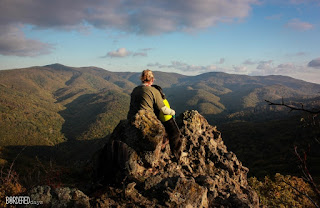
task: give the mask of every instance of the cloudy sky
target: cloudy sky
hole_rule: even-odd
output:
[[[88,66],[96,66],[112,71],[140,71],[147,68],[158,71],[175,72],[188,75],[193,75],[213,71],[220,71],[236,74],[259,75],[286,75],[320,84],[320,0],[161,0],[38,0],[0,0],[0,69],[7,69],[46,65],[56,63],[77,67]]]

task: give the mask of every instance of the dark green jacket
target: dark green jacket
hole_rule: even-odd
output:
[[[154,112],[156,111],[159,112],[161,108],[165,106],[163,100],[159,91],[153,87],[142,85],[140,85],[133,89],[131,96],[130,107],[127,118],[132,119],[139,110],[146,110]]]

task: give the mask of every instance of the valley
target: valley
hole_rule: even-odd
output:
[[[139,73],[127,72],[113,72],[94,67],[82,67],[78,68],[65,66],[58,64],[44,66],[0,71],[0,139],[2,164],[10,164],[15,157],[23,147],[27,146],[20,157],[29,162],[37,158],[46,162],[53,161],[58,164],[65,165],[86,163],[98,149],[102,147],[119,121],[126,118],[129,106],[131,90],[139,83]],[[291,169],[295,164],[293,149],[294,145],[305,146],[309,144],[316,148],[314,140],[315,135],[319,137],[319,132],[304,128],[301,119],[304,115],[299,112],[291,112],[282,106],[269,106],[265,101],[285,102],[289,104],[299,105],[303,103],[306,109],[319,108],[320,104],[319,94],[320,90],[320,85],[307,82],[283,76],[265,76],[255,77],[214,72],[207,73],[196,76],[187,76],[174,73],[168,73],[155,71],[156,84],[162,86],[171,105],[179,114],[187,110],[196,110],[208,120],[211,125],[216,125],[220,131],[227,147],[237,155],[250,170],[250,175],[260,177],[277,172],[285,174],[299,174],[297,169]],[[319,164],[319,157],[317,151],[311,150],[310,162]],[[314,172],[318,178],[320,174],[320,167],[314,165]]]

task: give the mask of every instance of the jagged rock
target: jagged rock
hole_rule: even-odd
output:
[[[156,167],[158,169],[166,164],[169,159],[170,151],[169,147],[162,148],[163,140],[166,135],[165,130],[161,122],[156,118],[154,114],[146,111],[139,111],[136,115],[135,120],[131,122],[127,120],[122,120],[112,133],[109,141],[102,150],[99,156],[96,172],[96,175],[102,183],[120,183],[125,177],[129,177],[133,179],[133,181],[143,181],[154,173]]]
[[[124,120],[119,123],[112,134],[109,141],[100,153],[97,168],[97,176],[109,189],[106,193],[96,198],[96,207],[116,206],[144,207],[259,207],[259,200],[257,194],[248,186],[247,179],[248,168],[244,167],[233,152],[228,151],[222,140],[220,132],[213,126],[209,125],[205,118],[196,111],[187,111],[182,115],[180,131],[184,137],[182,147],[182,157],[177,161],[171,153],[169,145],[163,143],[167,137],[164,127],[154,114],[146,111],[139,111],[133,121]]]
[[[175,189],[172,191],[168,190],[167,195],[168,193],[169,198],[167,203],[165,203],[171,207],[208,207],[207,190],[207,188],[205,188],[196,183],[193,179],[179,178],[176,184],[175,185]]]
[[[103,185],[91,195],[91,199],[79,190],[66,187],[52,189],[47,186],[36,187],[30,191],[31,199],[37,201],[42,201],[46,207],[160,207],[199,207],[203,208],[212,207],[259,207],[259,200],[257,194],[248,186],[247,179],[248,168],[244,167],[234,153],[230,152],[224,144],[219,131],[213,126],[209,125],[205,118],[196,111],[186,111],[179,122],[180,130],[183,136],[181,157],[178,159],[171,154],[170,145],[164,141],[168,139],[163,125],[152,112],[139,111],[133,121],[124,120],[120,122],[111,135],[109,140],[102,150],[98,152],[98,158],[95,164],[95,179],[97,184]]]

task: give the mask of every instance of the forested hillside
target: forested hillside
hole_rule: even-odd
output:
[[[124,117],[128,108],[129,102],[128,90],[132,88],[134,84],[104,70],[93,68],[83,68],[77,69],[60,65],[50,65],[52,66],[38,67],[23,69],[1,71],[0,81],[1,83],[1,145],[54,145],[65,140],[80,139],[87,139],[100,138],[106,136],[113,128],[119,119]]]
[[[21,146],[37,146],[40,150],[44,146],[56,146],[59,151],[78,153],[78,149],[89,148],[90,143],[84,141],[101,141],[111,132],[121,119],[125,119],[128,111],[131,91],[139,82],[140,73],[126,72],[113,72],[94,67],[86,67],[78,68],[65,66],[58,64],[44,66],[0,71],[0,145],[8,147]],[[241,75],[235,75],[218,72],[207,73],[196,76],[187,76],[175,73],[155,72],[156,84],[162,86],[172,107],[179,113],[192,109],[205,116],[210,123],[222,128],[226,141],[231,142],[230,149],[243,156],[243,160],[248,160],[249,166],[256,163],[249,163],[251,156],[245,146],[240,146],[245,143],[250,143],[254,140],[266,141],[264,138],[265,132],[260,130],[264,126],[273,128],[271,123],[275,123],[275,119],[291,119],[290,116],[300,116],[294,113],[288,114],[288,109],[267,105],[264,100],[304,103],[304,107],[311,108],[319,106],[319,99],[320,85],[282,76],[274,76],[256,77]],[[277,127],[290,130],[284,126],[287,124],[293,127],[291,122],[279,122]],[[284,142],[277,143],[284,145],[293,141],[289,135]],[[272,134],[267,134],[270,141],[275,142],[277,136],[273,137]],[[265,143],[261,142],[251,148],[259,148]],[[272,122],[267,124],[260,125],[259,122]],[[232,141],[240,144],[238,145],[232,144]],[[30,152],[37,152],[30,148]],[[261,153],[260,149],[254,150]]]
[[[93,67],[76,68],[55,64],[42,67],[35,67],[20,69],[0,71],[0,99],[1,145],[54,145],[66,140],[103,138],[113,129],[120,119],[124,119],[128,110],[131,90],[139,83],[139,73],[119,73]],[[196,109],[213,123],[223,123],[235,120],[250,120],[261,113],[274,112],[276,108],[267,106],[264,99],[276,101],[281,99],[303,102],[319,95],[320,85],[309,83],[303,81],[281,76],[253,77],[241,75],[232,75],[224,73],[208,73],[196,76],[186,76],[173,73],[155,72],[156,84],[162,86],[172,106],[179,113],[189,109]]]

